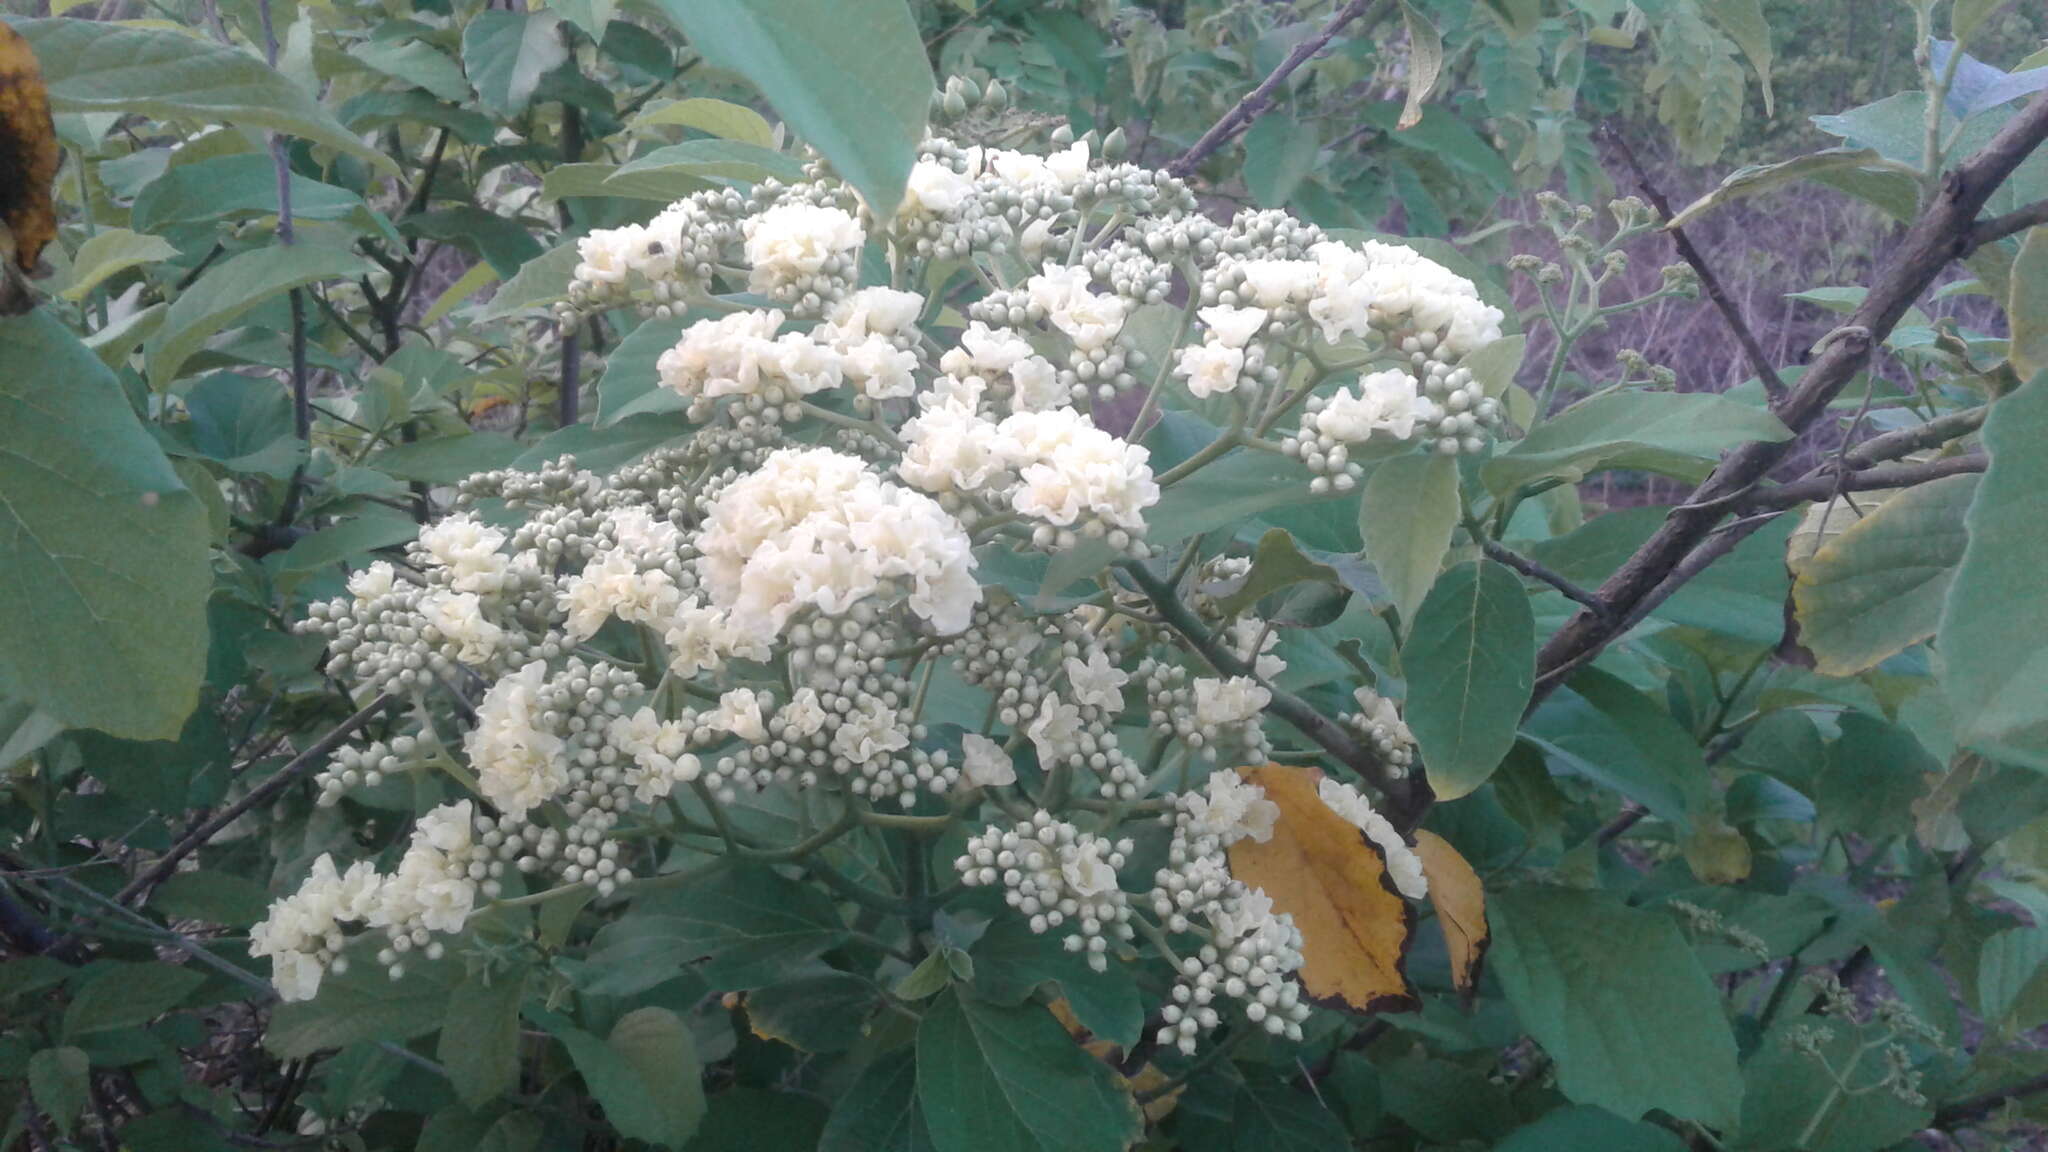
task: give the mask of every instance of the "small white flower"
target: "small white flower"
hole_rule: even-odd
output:
[[[976,786],[989,787],[1007,786],[1016,783],[1015,765],[998,742],[978,734],[968,733],[962,736],[963,758],[963,772],[968,781]]]
[[[765,740],[767,736],[761,710],[760,697],[752,689],[736,688],[726,692],[720,697],[717,708],[707,721],[710,726],[727,731],[743,740],[757,742]]]
[[[744,226],[746,259],[753,268],[750,291],[769,292],[777,282],[818,272],[831,258],[857,252],[866,238],[856,218],[841,209],[798,203],[777,204],[746,221]]]
[[[1123,703],[1122,690],[1130,676],[1113,664],[1102,649],[1092,649],[1086,662],[1072,657],[1066,658],[1063,666],[1076,703],[1082,706],[1093,706],[1113,713],[1121,709]]]
[[[1304,260],[1267,260],[1239,261],[1234,267],[1244,276],[1244,291],[1258,307],[1268,309],[1294,304],[1304,304],[1314,296],[1321,271],[1315,262]]]
[[[1427,897],[1428,883],[1420,858],[1387,819],[1375,810],[1369,801],[1349,784],[1326,776],[1318,783],[1318,795],[1327,807],[1361,830],[1385,855],[1389,877],[1400,894],[1412,901]]]
[[[356,600],[366,603],[390,593],[395,588],[395,569],[388,561],[376,561],[364,569],[352,574],[347,581],[347,589]]]
[[[1270,312],[1263,308],[1249,307],[1233,307],[1218,305],[1200,309],[1198,315],[1215,341],[1227,348],[1243,349],[1270,318]]]
[[[1196,722],[1205,728],[1243,723],[1255,717],[1270,701],[1271,693],[1249,677],[1234,677],[1227,679],[1201,678],[1193,682]]]
[[[914,164],[907,183],[902,207],[904,211],[939,216],[950,216],[972,195],[975,182],[973,176],[957,172],[949,164],[927,159]]]
[[[1180,348],[1175,373],[1187,379],[1188,392],[1199,398],[1233,391],[1238,387],[1245,360],[1243,348],[1205,342]]]

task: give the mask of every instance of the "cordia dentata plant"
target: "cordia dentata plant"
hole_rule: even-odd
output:
[[[1758,151],[1735,102],[1798,74],[1773,3],[983,4],[864,0],[382,7],[163,3],[192,27],[73,15],[22,20],[0,45],[0,121],[21,118],[24,44],[40,55],[55,120],[9,145],[61,179],[8,209],[0,393],[0,561],[21,590],[0,629],[0,1075],[10,1148],[808,1148],[840,1152],[1609,1149],[1869,1152],[2016,1146],[2040,1092],[2041,734],[2038,491],[2044,194],[2032,157],[2048,124],[1995,3],[1914,4],[1922,89],[1815,122],[1847,147],[1744,170],[1690,206],[1668,204],[1669,152]],[[1714,227],[1789,193],[1898,220],[1863,287],[1812,286],[1787,332],[1761,331],[1764,276]],[[1671,323],[1731,337],[1715,368],[1672,354]],[[1756,379],[1712,394],[1733,359]]]
[[[1270,562],[1202,552],[1197,536],[1161,536],[1147,520],[1206,470],[1255,453],[1286,461],[1300,495],[1351,492],[1368,458],[1483,451],[1503,409],[1465,362],[1500,339],[1501,314],[1468,281],[1402,245],[1338,240],[1279,212],[1210,221],[1181,181],[1067,144],[1045,155],[931,140],[912,171],[903,208],[883,222],[821,167],[799,184],[697,193],[641,224],[583,238],[568,309],[631,306],[684,323],[654,367],[697,430],[604,477],[562,458],[534,472],[487,472],[464,481],[455,512],[425,528],[403,565],[371,564],[301,626],[326,641],[333,676],[410,708],[400,733],[339,750],[318,777],[323,805],[396,789],[441,800],[393,842],[396,868],[328,857],[251,932],[284,1000],[314,999],[328,975],[368,956],[398,981],[415,954],[485,964],[467,929],[495,909],[576,900],[626,926],[643,891],[689,903],[697,859],[769,860],[830,896],[834,853],[909,854],[926,874],[899,884],[1003,895],[979,926],[1009,917],[1083,959],[1092,974],[1148,962],[1178,973],[1153,1038],[1189,1057],[1223,1020],[1298,1041],[1311,1009],[1293,978],[1310,943],[1267,891],[1232,878],[1224,850],[1237,839],[1271,840],[1280,810],[1236,770],[1274,754],[1265,711],[1286,668],[1275,620],[1233,600]],[[1428,890],[1415,852],[1354,782],[1331,776],[1320,791],[1407,900]],[[1389,781],[1405,777],[1414,744],[1395,702],[1362,685],[1330,719]],[[1109,431],[1198,400],[1228,414],[1209,444],[1155,473],[1151,451]],[[1201,635],[1243,667],[1217,668],[1148,601],[1162,581],[1190,584]],[[909,951],[952,904],[927,893],[869,933]],[[754,808],[794,821],[791,836],[763,838],[740,813]],[[1165,839],[1165,859],[1137,850],[1139,828]],[[1048,610],[1041,594],[1080,586],[1073,602]]]

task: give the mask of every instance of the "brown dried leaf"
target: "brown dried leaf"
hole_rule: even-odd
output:
[[[1449,842],[1429,831],[1417,830],[1415,847],[1429,885],[1429,896],[1445,941],[1455,987],[1469,998],[1475,990],[1490,938],[1482,881],[1472,867]]]
[[[1271,840],[1262,843],[1246,837],[1228,848],[1230,871],[1240,882],[1264,890],[1278,911],[1290,914],[1304,938],[1304,963],[1298,975],[1307,996],[1325,1006],[1360,1012],[1409,1011],[1420,1006],[1402,970],[1414,929],[1415,912],[1393,887],[1382,851],[1358,828],[1323,804],[1316,787],[1322,775],[1317,769],[1273,764],[1239,771],[1281,809]]]
[[[60,165],[61,153],[51,117],[48,99],[38,63],[26,40],[8,24],[0,21],[0,222],[11,236],[11,263],[23,273],[35,272],[43,249],[56,235],[56,218],[51,186]],[[9,268],[6,285],[0,287],[0,312],[24,312],[32,300]]]

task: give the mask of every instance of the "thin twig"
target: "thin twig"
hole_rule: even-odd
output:
[[[1573,583],[1562,575],[1534,560],[1518,553],[1495,540],[1482,534],[1475,534],[1487,556],[1527,577],[1548,585],[1575,602],[1602,616],[1609,614],[1609,606],[1593,593]]]
[[[388,693],[379,696],[297,755],[277,772],[235,802],[219,810],[184,836],[149,868],[121,889],[115,898],[118,903],[128,905],[173,873],[184,858],[207,843],[223,829],[245,813],[271,801],[302,774],[381,712],[393,699]]]
[[[1634,174],[1638,186],[1663,221],[1680,256],[1698,277],[1703,291],[1725,320],[1772,402],[1780,401],[1787,394],[1787,387],[1737,305],[1728,295],[1719,278],[1683,229],[1670,224],[1674,217],[1670,204],[1652,179],[1622,134],[1611,123],[1602,126],[1601,132],[1615,147]]]
[[[1372,10],[1368,24],[1376,22],[1393,0],[1351,0],[1332,16],[1319,32],[1298,44],[1274,71],[1215,123],[1194,145],[1167,166],[1167,171],[1177,177],[1186,177],[1198,165],[1270,108],[1272,94],[1299,68],[1323,49],[1345,26]]]
[[[1970,229],[1959,255],[1966,257],[1985,246],[2037,226],[2048,224],[2048,200],[2042,200],[2003,215],[1980,221]]]
[[[1827,499],[1843,493],[1909,487],[1952,476],[1984,472],[1988,459],[1980,453],[1922,462],[1888,463],[1832,475],[1814,475],[1782,485],[1757,489],[1733,506],[1738,510],[1748,512],[1788,508],[1802,503]]]
[[[1717,468],[1597,592],[1615,611],[1609,619],[1582,611],[1549,639],[1538,656],[1538,683],[1529,706],[1533,709],[1576,667],[1588,661],[1691,577],[1770,517],[1742,520],[1717,532],[1727,496],[1752,487],[1776,465],[1804,431],[1826,412],[1843,387],[1868,365],[1873,349],[1891,332],[1919,296],[1959,252],[1985,202],[2048,137],[2048,97],[2038,97],[1945,179],[1940,193],[1913,224],[1859,306],[1821,351],[1797,384],[1771,410],[1795,435],[1787,440],[1749,443],[1728,453]]]

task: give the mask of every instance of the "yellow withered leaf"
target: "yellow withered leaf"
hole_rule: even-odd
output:
[[[1454,986],[1468,997],[1474,992],[1490,939],[1482,881],[1472,867],[1450,843],[1430,831],[1417,830],[1415,847],[1429,885],[1429,897],[1445,940]]]
[[[11,240],[11,264],[0,277],[0,313],[24,312],[33,300],[16,273],[33,273],[38,267],[42,250],[56,235],[56,219],[51,187],[60,165],[61,154],[40,69],[27,41],[7,23],[0,21],[0,221]]]
[[[1362,1012],[1408,1011],[1420,1006],[1402,970],[1415,925],[1415,911],[1392,886],[1383,853],[1360,829],[1329,808],[1318,795],[1319,770],[1275,764],[1239,770],[1245,778],[1259,785],[1281,811],[1271,838],[1263,843],[1246,836],[1227,848],[1231,873],[1240,881],[1265,891],[1277,910],[1291,915],[1304,940],[1300,981],[1307,996],[1323,1006]]]

